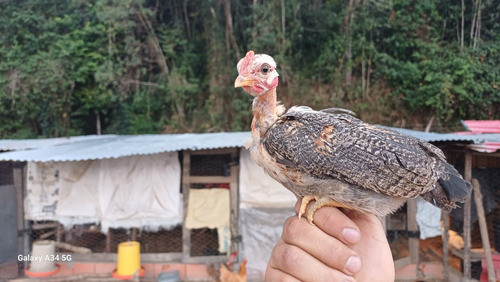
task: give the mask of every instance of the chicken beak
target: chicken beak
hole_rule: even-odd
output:
[[[255,79],[252,79],[239,75],[236,79],[234,83],[235,88],[240,87],[247,86],[251,86],[255,81]]]

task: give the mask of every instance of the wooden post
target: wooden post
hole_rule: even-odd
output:
[[[184,151],[183,154],[182,177],[182,182],[183,204],[183,216],[184,218],[182,226],[182,236],[183,240],[182,251],[182,260],[183,262],[187,261],[190,256],[191,242],[191,229],[186,228],[185,224],[186,220],[188,203],[190,186],[190,159],[191,155],[189,151]]]
[[[237,252],[240,259],[241,259],[241,253],[239,250],[240,243],[239,232],[239,191],[238,187],[239,171],[239,150],[235,150],[231,154],[230,179],[230,227],[231,239],[230,243],[231,245],[230,249],[230,253]]]
[[[411,235],[409,239],[409,243],[410,263],[412,264],[416,264],[416,278],[422,278],[422,272],[420,268],[419,253],[419,238],[414,237],[418,230],[419,230],[418,225],[416,220],[417,206],[417,199],[409,199],[407,202],[407,220],[408,224],[407,228]]]
[[[488,282],[494,282],[496,281],[494,265],[493,264],[491,250],[488,233],[485,215],[483,204],[482,194],[480,188],[480,184],[478,180],[474,178],[472,181],[474,197],[474,200],[476,205],[479,224],[482,242],[485,258],[487,264],[488,276]]]
[[[58,243],[62,242],[61,241],[61,231],[65,230],[64,229],[59,222],[55,222],[56,224],[55,230],[56,234],[56,248],[58,248],[57,242]]]
[[[17,231],[18,229],[17,246],[18,254],[26,255],[24,248],[24,238],[25,234],[24,229],[24,197],[22,181],[22,172],[20,168],[13,168],[13,179],[14,187],[16,195],[17,217]],[[22,262],[18,262],[18,274],[22,275],[24,273],[24,269],[27,265]]]
[[[471,279],[471,260],[470,256],[471,246],[471,201],[470,196],[466,201],[464,207],[464,220],[463,224],[464,236],[464,254],[463,265],[464,279],[469,280]],[[472,175],[472,158],[471,153],[468,149],[465,153],[465,162],[464,177],[466,181],[471,181]]]
[[[137,233],[138,229],[136,228],[131,228],[130,233],[131,233],[130,236],[130,240],[133,241],[137,241]]]
[[[108,228],[106,235],[106,244],[105,249],[106,247],[106,253],[110,253],[111,251],[111,240],[112,232],[110,228]]]
[[[449,274],[450,270],[449,259],[449,212],[447,212],[443,210],[441,214],[441,215],[443,222],[443,253],[443,277],[444,281],[449,281]]]
[[[30,239],[27,232],[29,225],[28,221],[24,217],[24,198],[26,194],[26,189],[25,185],[26,173],[25,164],[23,163],[20,165],[16,165],[13,170],[13,178],[14,188],[16,192],[17,215],[18,245],[18,253],[24,255],[28,255],[30,250]],[[28,261],[19,262],[19,269],[18,267],[19,274],[24,275],[24,270],[28,265]]]

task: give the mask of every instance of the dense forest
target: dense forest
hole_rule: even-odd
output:
[[[355,111],[359,117],[369,122],[416,129],[428,127],[434,131],[460,130],[460,119],[500,119],[500,1],[492,0],[267,0],[34,0],[28,1],[0,0],[0,138],[30,138],[109,133],[125,134],[232,131],[249,130],[251,115],[251,96],[232,86],[236,75],[236,62],[250,49],[273,56],[277,62],[281,81],[278,90],[279,99],[288,107],[296,104],[307,105],[317,109],[329,107],[344,107]]]

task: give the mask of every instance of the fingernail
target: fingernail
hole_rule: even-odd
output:
[[[361,267],[361,261],[359,257],[355,256],[351,256],[347,261],[346,266],[346,270],[354,274],[355,273],[359,271]]]
[[[359,232],[355,229],[351,228],[344,228],[342,231],[342,235],[345,241],[346,241],[349,243],[353,244],[358,242],[360,238]]]

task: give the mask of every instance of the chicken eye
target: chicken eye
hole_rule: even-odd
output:
[[[271,67],[267,64],[264,64],[261,68],[261,72],[264,74],[266,74],[270,71]]]

